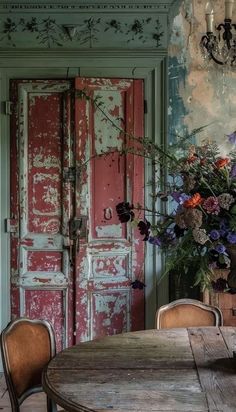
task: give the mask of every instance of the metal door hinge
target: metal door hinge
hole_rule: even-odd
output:
[[[6,218],[4,222],[5,224],[5,232],[8,233],[16,233],[17,231],[18,226],[17,225],[17,220],[15,219]]]
[[[13,107],[13,102],[9,101],[5,101],[4,104],[4,114],[9,115],[13,114],[12,113]]]
[[[147,114],[148,110],[147,104],[147,100],[144,100],[144,114]]]

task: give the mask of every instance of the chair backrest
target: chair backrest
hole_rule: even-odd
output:
[[[180,299],[172,302],[161,307],[157,310],[156,317],[156,329],[171,328],[190,327],[219,326],[223,326],[223,318],[221,310],[219,308],[205,304],[200,301],[192,299]]]
[[[3,365],[6,382],[9,393],[12,409],[13,412],[19,412],[19,408],[23,401],[30,395],[36,392],[42,391],[41,378],[43,368],[55,354],[55,337],[53,329],[49,322],[42,320],[31,320],[27,318],[19,318],[9,323],[2,332],[0,341]],[[53,410],[54,406],[48,399],[48,412]]]

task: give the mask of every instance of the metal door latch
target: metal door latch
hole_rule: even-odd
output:
[[[81,217],[76,217],[70,220],[69,225],[69,230],[70,238],[71,240],[75,240],[79,237],[80,238],[86,238],[87,236],[87,216],[79,216]]]

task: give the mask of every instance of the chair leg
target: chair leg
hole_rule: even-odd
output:
[[[55,402],[47,396],[47,412],[57,412],[57,407]]]

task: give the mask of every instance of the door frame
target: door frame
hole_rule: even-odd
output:
[[[124,50],[120,51],[96,50],[75,51],[37,50],[27,50],[23,51],[15,50],[0,51],[0,86],[1,102],[9,101],[9,85],[10,79],[41,79],[45,78],[60,79],[73,78],[77,76],[98,77],[118,77],[123,78],[127,77],[144,79],[145,89],[144,93],[148,109],[145,119],[145,136],[152,136],[156,143],[166,144],[167,124],[167,50]],[[1,223],[0,246],[0,331],[10,321],[10,261],[10,234],[5,232],[5,219],[10,216],[10,116],[4,113],[4,104],[2,104],[2,114],[0,124],[0,182],[1,192],[0,213]],[[157,257],[156,249],[147,245],[145,263],[145,270],[146,286],[145,290],[146,306],[146,329],[154,327],[154,313],[149,316],[151,308],[159,306],[168,301],[168,280],[163,281],[161,289],[156,287],[163,263]],[[146,162],[145,171],[145,181],[149,181],[151,174],[150,165]],[[147,190],[145,195],[147,203],[149,202]]]

